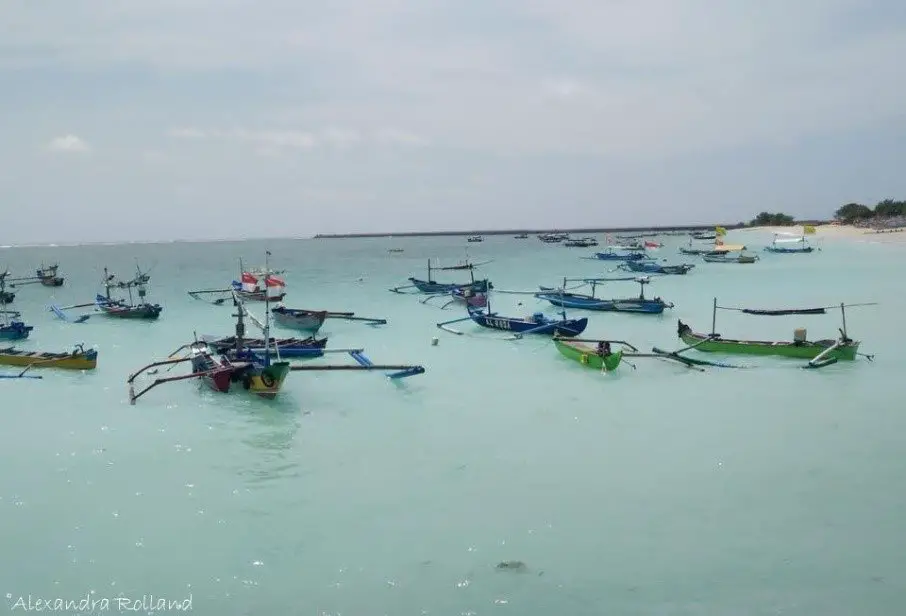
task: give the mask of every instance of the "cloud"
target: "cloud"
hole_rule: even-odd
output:
[[[90,151],[90,147],[84,140],[73,134],[63,136],[52,139],[47,146],[50,151],[60,153],[86,153]]]
[[[225,129],[203,129],[194,127],[172,129],[167,133],[172,138],[189,140],[218,139],[248,144],[252,145],[257,153],[272,156],[281,150],[308,150],[320,146],[329,146],[337,148],[346,148],[367,142],[363,132],[355,129],[331,127],[315,132],[284,128],[267,130],[239,128]],[[393,128],[381,128],[372,132],[370,139],[373,143],[414,147],[426,145],[429,140],[410,132]]]

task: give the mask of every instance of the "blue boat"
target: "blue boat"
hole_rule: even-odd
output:
[[[547,287],[540,287],[541,292],[534,295],[538,298],[545,300],[556,306],[567,308],[587,310],[637,313],[644,314],[662,314],[665,309],[674,307],[673,303],[668,303],[658,297],[651,299],[644,297],[644,285],[651,283],[648,277],[631,279],[641,284],[641,292],[639,297],[611,299],[603,299],[595,297],[595,288],[597,283],[603,281],[626,280],[628,279],[578,279],[592,286],[592,294],[580,294],[565,291],[566,283],[569,279],[565,279],[563,288],[559,289]]]
[[[694,264],[665,265],[652,260],[642,262],[634,261],[621,263],[618,267],[621,269],[637,272],[657,274],[684,275],[694,268]]]
[[[10,294],[7,294],[5,290],[6,279],[9,273],[9,271],[0,274],[0,339],[7,340],[20,340],[28,338],[29,334],[34,328],[17,319],[22,316],[19,312],[6,310],[7,298]]]
[[[23,322],[14,320],[7,320],[4,324],[0,325],[0,339],[7,340],[22,340],[28,338],[30,332],[34,330],[33,326],[27,325]],[[9,316],[5,311],[4,312],[5,315]],[[11,313],[15,314],[19,313]]]
[[[567,319],[564,311],[559,319],[547,317],[542,312],[537,312],[526,318],[520,318],[506,317],[484,309],[469,307],[468,312],[472,321],[483,327],[511,332],[515,334],[523,334],[530,333],[537,334],[556,335],[564,337],[575,337],[582,333],[588,325],[588,318]]]
[[[405,286],[390,289],[391,292],[402,293],[410,293],[409,289],[415,289],[415,293],[430,294],[450,294],[455,291],[462,290],[467,290],[473,293],[487,293],[493,286],[488,279],[475,280],[473,269],[485,263],[465,263],[453,266],[441,267],[433,267],[430,258],[428,264],[428,280],[411,277],[408,280],[410,284]],[[433,279],[432,272],[437,270],[442,271],[456,271],[469,270],[470,280],[466,282],[439,283]]]
[[[609,247],[603,252],[595,252],[594,257],[599,260],[624,261],[635,261],[644,260],[649,258],[646,254],[639,252],[620,253]]]

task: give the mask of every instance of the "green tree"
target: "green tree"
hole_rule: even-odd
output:
[[[839,207],[835,213],[835,218],[848,224],[859,220],[872,218],[874,214],[873,210],[867,206],[857,203],[849,203]]]
[[[751,224],[754,226],[790,226],[794,224],[795,220],[793,217],[783,213],[777,213],[761,212],[752,220]]]
[[[873,212],[876,217],[890,217],[906,215],[906,202],[902,201],[898,201],[888,198],[878,203],[875,207]]]

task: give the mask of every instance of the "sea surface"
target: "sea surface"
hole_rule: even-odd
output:
[[[712,326],[712,302],[739,308],[796,308],[879,301],[878,305],[846,310],[847,333],[876,357],[805,371],[798,360],[734,358],[754,369],[694,371],[663,360],[638,358],[607,375],[562,358],[545,336],[507,342],[500,333],[457,322],[461,337],[439,330],[435,324],[464,316],[465,310],[387,291],[412,276],[425,277],[428,258],[449,266],[462,260],[491,261],[480,269],[501,290],[533,290],[569,277],[618,276],[613,263],[581,259],[594,251],[502,236],[468,245],[464,237],[301,240],[0,249],[0,267],[25,276],[42,263],[59,261],[64,288],[20,287],[14,306],[36,330],[23,347],[58,352],[80,342],[100,349],[99,367],[92,374],[45,370],[43,380],[0,380],[0,590],[11,613],[36,611],[36,601],[95,601],[96,612],[163,613],[161,598],[204,615],[700,615],[888,616],[903,612],[906,595],[906,395],[902,366],[906,288],[902,284],[903,246],[820,240],[813,254],[777,255],[761,252],[770,236],[731,231],[727,243],[747,243],[762,259],[753,265],[699,263],[687,276],[656,276],[645,292],[676,304],[662,316],[591,313],[587,336],[626,340],[642,350],[683,347],[676,335],[677,318],[704,332]],[[268,249],[273,267],[287,270],[288,307],[344,311],[389,319],[384,327],[329,320],[323,329],[331,348],[363,348],[374,362],[423,364],[428,372],[395,384],[377,373],[293,372],[277,401],[208,392],[193,380],[167,384],[129,405],[126,382],[130,373],[203,334],[233,334],[232,308],[192,300],[186,291],[229,286],[241,257],[247,265],[262,266]],[[103,267],[127,277],[137,265],[152,272],[149,298],[165,306],[159,322],[119,322],[96,315],[81,325],[59,321],[44,306],[88,302],[100,291]],[[812,339],[836,336],[840,311],[817,316],[760,317],[720,310],[716,330],[727,337],[788,340],[802,326]],[[496,293],[491,305],[505,316],[556,310],[528,295]],[[597,291],[603,297],[633,296],[639,291],[634,282],[612,282]],[[668,238],[658,255],[673,263],[697,260],[677,253],[681,238]],[[319,362],[353,364],[351,357],[334,355]],[[438,280],[459,280],[463,272],[440,272]],[[523,568],[498,570],[502,561],[521,561]],[[263,304],[249,304],[251,312],[263,318]]]

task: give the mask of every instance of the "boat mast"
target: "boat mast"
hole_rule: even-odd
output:
[[[842,331],[844,339],[848,337],[847,332],[846,321],[845,308],[845,304],[841,302],[840,309],[841,307],[842,325]]]
[[[712,336],[716,336],[716,327],[717,301],[716,296],[713,300],[712,324]]]
[[[269,272],[269,257],[271,253],[267,249],[265,259],[264,282],[265,304],[264,350],[264,363],[265,367],[270,366],[269,350],[270,328],[270,319],[269,296],[268,286]]]
[[[108,301],[111,300],[110,291],[110,280],[108,270],[106,266],[104,269],[104,283],[106,296]]]

